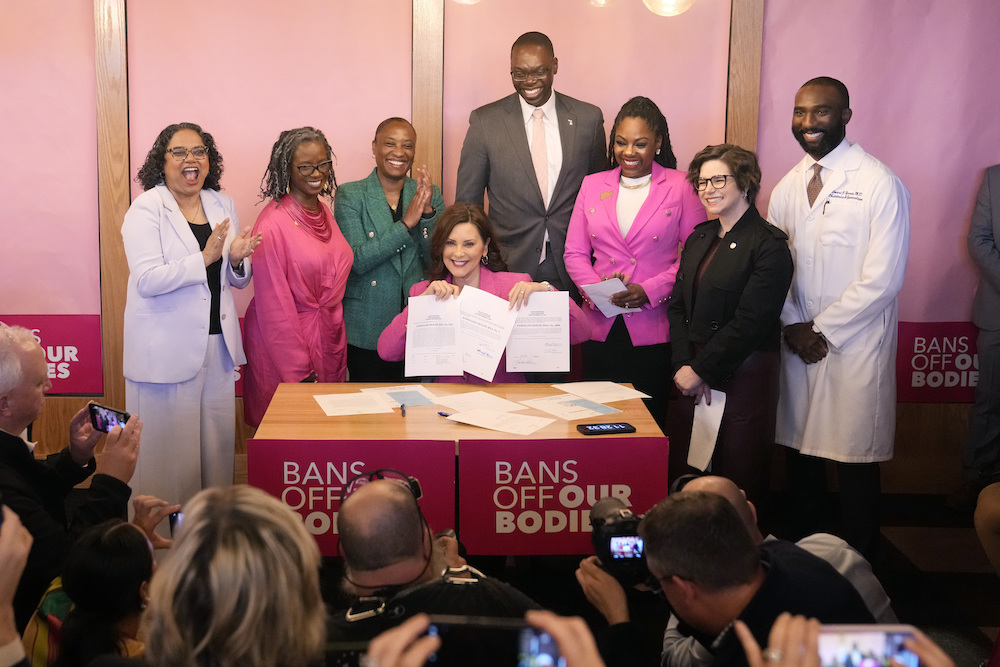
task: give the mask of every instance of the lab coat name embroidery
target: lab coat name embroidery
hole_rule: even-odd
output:
[[[838,190],[831,192],[828,196],[828,198],[835,199],[840,199],[862,201],[864,200],[862,191],[852,191]]]

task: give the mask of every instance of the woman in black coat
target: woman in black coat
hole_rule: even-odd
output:
[[[779,318],[792,276],[793,266],[786,235],[765,221],[753,205],[760,188],[761,174],[755,154],[732,144],[705,147],[691,162],[687,176],[712,219],[697,226],[685,243],[668,311],[675,385],[682,395],[670,423],[670,478],[693,471],[687,462],[695,404],[711,401],[711,389],[726,393],[725,411],[711,462],[711,472],[733,479],[752,500],[763,500],[768,491],[778,389],[780,327]]]

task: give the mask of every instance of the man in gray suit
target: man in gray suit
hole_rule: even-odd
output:
[[[970,421],[969,436],[964,452],[963,471],[965,480],[962,486],[947,498],[947,506],[957,509],[968,509],[974,506],[980,490],[1000,477],[1000,393],[997,386],[1000,381],[1000,250],[997,243],[1000,238],[1000,164],[986,169],[972,216],[968,240],[969,252],[981,275],[972,310],[972,321],[979,329],[977,344],[979,363],[979,378]]]
[[[516,39],[511,51],[511,76],[516,93],[474,110],[470,116],[470,126],[461,152],[455,201],[483,205],[485,190],[489,197],[489,215],[496,228],[511,271],[529,273],[535,281],[547,281],[560,289],[576,292],[565,268],[563,257],[566,235],[575,200],[584,175],[610,168],[601,109],[554,91],[552,85],[559,66],[551,42],[543,33],[529,32]],[[534,128],[544,128],[537,136]]]

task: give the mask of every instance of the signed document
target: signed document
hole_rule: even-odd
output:
[[[537,292],[529,295],[529,302],[518,310],[513,330],[507,345],[506,370],[510,372],[566,372],[570,371],[569,336],[569,292]]]
[[[550,385],[554,388],[598,403],[603,404],[636,398],[650,398],[650,396],[644,393],[617,383],[606,381],[585,381]]]
[[[558,395],[521,401],[522,404],[548,413],[561,419],[569,421],[592,418],[614,413],[621,412],[620,410],[573,395],[564,393]]]
[[[525,415],[520,415],[483,409],[475,409],[448,416],[450,420],[484,428],[519,435],[529,435],[555,421],[554,419]]]
[[[510,309],[507,301],[475,287],[465,286],[457,300],[460,306],[461,328],[462,370],[489,382],[492,382],[511,333],[518,312]],[[435,375],[453,374],[439,372]]]
[[[463,364],[460,334],[461,324],[460,306],[455,298],[449,298],[439,301],[432,295],[410,297],[408,304],[407,331],[405,346],[405,376],[415,376],[462,375]]]
[[[594,284],[581,286],[582,290],[606,318],[614,317],[621,313],[639,312],[642,308],[624,308],[611,304],[610,297],[614,294],[625,291],[628,287],[618,278],[613,278]]]

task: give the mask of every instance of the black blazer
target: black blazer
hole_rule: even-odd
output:
[[[701,279],[696,300],[693,294],[693,283],[699,266],[721,228],[718,218],[697,225],[685,244],[668,310],[674,371],[685,365],[691,365],[694,371],[712,387],[719,388],[753,351],[777,348],[780,334],[779,318],[792,278],[793,266],[786,235],[761,217],[753,205],[720,242],[720,246]]]

